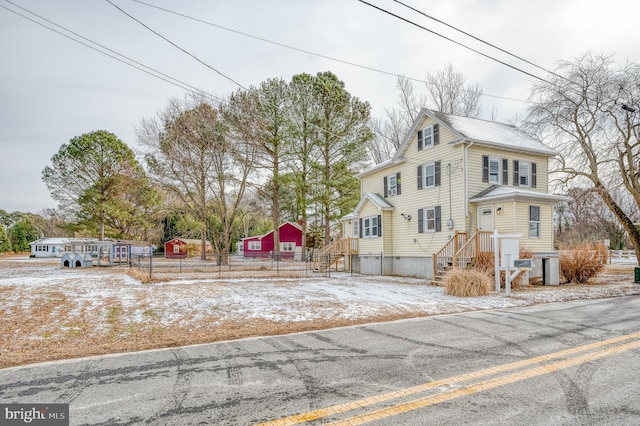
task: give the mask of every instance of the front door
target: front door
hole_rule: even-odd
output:
[[[494,210],[493,206],[480,206],[478,209],[478,229],[482,231],[494,231]]]

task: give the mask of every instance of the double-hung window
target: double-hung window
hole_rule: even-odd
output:
[[[541,235],[540,212],[540,206],[529,206],[529,237],[535,238],[539,238]]]
[[[418,210],[418,233],[438,232],[441,231],[441,206],[435,206],[433,207],[429,207]]]
[[[418,151],[422,150],[422,149],[434,146],[439,144],[439,125],[436,123],[432,125],[424,128],[418,131]]]
[[[397,177],[395,174],[388,177],[388,196],[393,196],[397,195]]]
[[[435,163],[431,163],[424,166],[425,184],[425,188],[434,187],[435,185]]]
[[[441,161],[436,161],[434,162],[418,166],[417,172],[418,182],[418,190],[425,188],[437,187],[441,185]]]
[[[249,250],[261,250],[261,242],[259,241],[250,241],[248,247]]]
[[[530,184],[530,167],[529,163],[520,161],[522,162],[519,162],[519,186],[528,187]]]
[[[375,216],[373,217],[369,217],[364,219],[364,236],[366,237],[370,237],[377,236],[377,217]]]
[[[489,182],[493,183],[500,184],[500,175],[501,177],[500,166],[501,160],[497,158],[489,158]]]
[[[382,216],[378,215],[379,216],[373,216],[365,217],[361,218],[359,222],[360,228],[360,238],[373,238],[382,236]]]

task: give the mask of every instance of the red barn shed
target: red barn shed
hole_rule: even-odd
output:
[[[286,222],[279,226],[280,248],[280,252],[281,258],[293,258],[296,252],[302,253],[302,239],[303,231],[300,225],[290,222]],[[269,233],[259,236],[243,238],[244,258],[254,257],[269,258],[274,249],[274,232],[270,231]]]
[[[196,256],[200,256],[201,252],[201,240],[197,239],[191,239],[175,238],[165,243],[165,258],[183,258]],[[208,240],[206,243],[206,253],[212,253],[212,246]]]

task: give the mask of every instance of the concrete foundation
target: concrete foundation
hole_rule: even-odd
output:
[[[380,255],[361,255],[356,257],[353,262],[354,272],[370,275],[392,275],[403,276],[427,279],[431,279],[433,275],[432,268],[432,261],[431,257],[384,257]]]

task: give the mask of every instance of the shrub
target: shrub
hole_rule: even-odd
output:
[[[455,269],[448,272],[447,273],[444,278],[445,282],[445,294],[461,297],[473,297],[486,295],[492,290],[492,282],[489,276],[484,273],[472,270],[465,270]]]
[[[594,246],[588,243],[584,243],[571,247],[566,248],[560,252],[560,272],[566,282],[585,283],[590,279],[598,274],[603,268],[607,261],[608,255],[608,250],[603,244],[599,243]]]

